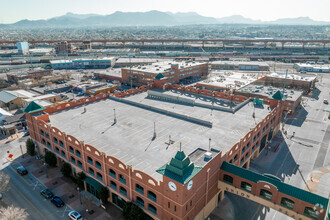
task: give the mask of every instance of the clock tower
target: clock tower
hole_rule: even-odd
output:
[[[186,156],[184,152],[180,150],[176,154],[171,160],[171,161],[163,166],[156,171],[163,175],[163,196],[164,194],[163,209],[168,213],[164,219],[172,220],[179,219],[186,219],[190,216],[189,212],[193,209],[192,202],[194,195],[195,195],[194,178],[203,168],[198,166],[191,162],[188,156]]]

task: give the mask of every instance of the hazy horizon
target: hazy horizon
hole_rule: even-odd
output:
[[[128,12],[144,12],[154,10],[165,12],[195,12],[204,16],[219,18],[235,15],[241,15],[245,17],[257,20],[268,21],[284,18],[309,17],[314,20],[321,21],[330,21],[330,14],[328,11],[330,4],[330,0],[315,0],[312,5],[308,0],[291,0],[289,1],[279,0],[274,3],[269,3],[265,4],[265,1],[257,0],[243,1],[245,0],[235,0],[228,2],[220,2],[216,0],[204,0],[202,5],[199,1],[191,1],[183,0],[179,1],[171,0],[164,1],[156,0],[142,0],[138,1],[126,0],[119,1],[105,0],[94,0],[91,4],[91,0],[46,0],[25,0],[23,4],[21,0],[11,0],[10,2],[2,3],[0,10],[0,23],[7,24],[14,23],[21,20],[26,19],[32,20],[47,19],[54,17],[63,15],[69,12],[77,14],[97,14],[104,15],[111,14],[117,11]]]

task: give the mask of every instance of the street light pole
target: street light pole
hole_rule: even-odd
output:
[[[81,188],[77,187],[78,195],[79,193],[80,204],[82,204],[81,196],[80,189]]]
[[[22,151],[22,146],[20,144],[20,149],[22,154],[22,158],[24,158],[23,149]]]

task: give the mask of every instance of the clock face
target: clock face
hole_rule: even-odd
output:
[[[188,190],[190,190],[192,188],[193,184],[193,180],[191,180],[188,182],[187,189]]]
[[[176,184],[170,181],[168,184],[169,188],[173,191],[176,191],[177,189],[177,188]]]

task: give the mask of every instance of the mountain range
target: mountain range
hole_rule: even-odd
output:
[[[12,24],[2,24],[0,27],[6,27],[21,28],[25,27],[29,28],[34,27],[100,27],[127,26],[167,26],[182,25],[205,24],[242,24],[265,25],[330,25],[330,22],[320,21],[315,21],[308,17],[286,18],[279,19],[272,21],[267,21],[255,20],[238,15],[219,18],[209,17],[200,15],[194,12],[178,12],[178,13],[154,11],[142,12],[122,12],[118,11],[108,15],[88,14],[80,14],[68,13],[62,16],[55,17],[45,20],[22,20]]]

